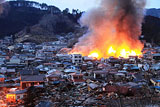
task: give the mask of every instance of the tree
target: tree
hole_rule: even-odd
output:
[[[49,6],[45,3],[42,3],[41,5],[40,3],[41,9],[47,9],[48,7]]]
[[[63,14],[65,14],[65,15],[69,13],[69,8],[65,8],[67,9],[63,10]]]

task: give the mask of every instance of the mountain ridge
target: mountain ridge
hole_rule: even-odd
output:
[[[29,40],[33,40],[38,43],[41,42],[51,40],[56,40],[57,35],[68,36],[68,34],[72,34],[73,35],[71,38],[74,44],[77,41],[79,37],[83,35],[87,28],[83,28],[78,24],[79,19],[83,13],[84,12],[82,12],[78,10],[72,10],[72,13],[70,13],[68,8],[62,11],[57,7],[55,6],[50,6],[44,3],[41,4],[37,2],[29,1],[20,1],[16,0],[18,1],[9,1],[4,4],[4,10],[3,14],[0,15],[0,38],[11,35],[14,35],[16,39],[20,42],[27,41],[27,39]],[[145,37],[145,41],[149,42],[156,41],[154,42],[158,43],[160,34],[160,30],[158,29],[160,25],[160,15],[160,9],[147,9],[146,12],[143,25],[142,26],[142,33]],[[43,38],[42,40],[36,39],[38,38]],[[30,36],[25,36],[28,35]]]
[[[159,9],[153,8],[149,9],[147,9],[146,12],[147,17],[148,16],[152,16],[160,18],[160,7]]]

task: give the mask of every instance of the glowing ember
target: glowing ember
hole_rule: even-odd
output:
[[[97,58],[99,57],[99,54],[95,52],[96,53],[90,53],[92,54],[88,55],[88,57]]]
[[[141,54],[141,50],[137,51],[139,50],[135,51],[137,50],[132,50],[128,49],[127,51],[127,48],[121,48],[116,50],[111,47],[113,46],[111,46],[108,51],[108,54],[111,56],[117,57],[121,57],[128,58],[130,56],[140,56]]]
[[[117,52],[111,47],[110,46],[108,53],[111,54],[115,54]]]
[[[129,52],[131,51],[127,51],[124,49],[122,49],[120,55],[120,56],[125,58],[131,56],[136,56],[137,54],[133,51]]]

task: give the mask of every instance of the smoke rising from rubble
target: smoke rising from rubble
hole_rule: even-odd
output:
[[[135,50],[141,50],[143,47],[143,45],[138,39],[141,34],[141,24],[143,20],[144,9],[146,2],[146,0],[101,0],[100,6],[96,8],[91,10],[83,15],[80,20],[80,24],[83,26],[87,26],[89,29],[87,34],[80,38],[78,43],[73,47],[72,53],[81,53],[81,54],[86,56],[90,54],[94,51],[97,51],[100,55],[104,57],[108,57],[111,56],[107,52],[111,46],[118,52],[114,55],[112,53],[112,56],[116,56],[118,57],[120,49],[120,47],[123,48],[121,47],[128,46],[125,48]]]
[[[6,0],[0,0],[0,15],[3,11],[3,7],[2,3],[6,2],[4,1]]]

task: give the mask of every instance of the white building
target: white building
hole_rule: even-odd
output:
[[[80,54],[71,54],[72,63],[77,64],[82,63],[82,55]]]

